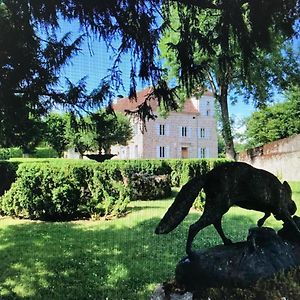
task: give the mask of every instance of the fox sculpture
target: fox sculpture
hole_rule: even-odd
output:
[[[176,197],[173,203],[159,223],[154,233],[161,234],[168,233],[178,226],[188,213],[199,192],[203,189],[206,195],[206,199],[203,213],[198,221],[190,226],[186,246],[186,251],[188,255],[192,255],[192,244],[195,237],[199,231],[212,223],[222,239],[224,244],[232,244],[231,240],[226,237],[221,226],[221,220],[223,215],[228,211],[231,206],[235,205],[242,208],[264,212],[264,216],[258,220],[257,224],[260,228],[272,213],[277,220],[281,220],[290,225],[295,229],[295,233],[300,241],[300,231],[292,217],[295,213],[297,209],[295,202],[291,198],[292,191],[289,185],[286,181],[282,183],[272,174],[264,170],[255,168],[245,163],[239,162],[225,163],[213,169],[204,175],[193,178],[184,185]]]

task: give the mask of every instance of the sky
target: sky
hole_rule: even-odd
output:
[[[74,84],[86,75],[87,87],[89,91],[97,87],[101,79],[108,74],[108,69],[111,68],[113,60],[111,53],[108,53],[106,46],[104,43],[98,40],[89,40],[89,42],[83,42],[80,53],[72,59],[70,64],[64,68],[61,74],[62,78],[65,77],[69,78]],[[255,110],[254,106],[251,104],[245,104],[242,100],[238,100],[238,102],[234,105],[229,104],[230,116],[238,120],[251,115]],[[118,93],[125,96],[128,94],[129,84],[130,64],[129,57],[125,56],[121,65],[122,77],[126,91],[121,91]],[[74,39],[80,34],[81,34],[79,26],[76,22],[68,23],[70,22],[61,22],[61,35],[67,32],[71,32]],[[142,89],[143,88],[142,84],[139,84],[138,89]],[[299,39],[297,42],[299,48]],[[63,78],[61,82],[64,82]]]

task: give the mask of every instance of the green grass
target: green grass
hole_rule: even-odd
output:
[[[148,299],[157,284],[171,279],[174,275],[174,268],[179,259],[184,256],[185,243],[189,225],[199,217],[199,213],[192,212],[177,229],[167,235],[158,236],[154,234],[154,229],[168,207],[172,202],[171,198],[161,201],[133,202],[129,205],[131,212],[122,218],[108,221],[81,221],[61,223],[39,222],[6,218],[0,219],[0,299],[111,299],[115,300],[128,299]],[[225,233],[235,241],[244,240],[250,227],[255,226],[257,220],[262,214],[233,207],[225,217],[223,222]],[[211,226],[202,231],[196,238],[195,247],[207,247],[222,243],[213,227]],[[300,184],[293,184],[294,197],[300,209]],[[270,217],[265,225],[280,228],[281,223]]]

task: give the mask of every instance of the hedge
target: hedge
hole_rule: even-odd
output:
[[[19,163],[17,162],[0,161],[0,195],[1,197],[4,193],[6,191],[10,188],[12,183],[16,180],[16,172],[18,168]]]
[[[34,152],[28,156],[35,158],[57,158],[58,156],[58,154],[53,148],[49,147],[37,147]],[[14,147],[12,148],[0,148],[0,160],[7,160],[11,158],[21,158],[23,157],[23,153],[21,149],[19,148]]]
[[[0,172],[2,179],[1,192],[7,191],[0,199],[1,210],[4,214],[13,216],[47,220],[66,220],[87,217],[97,217],[122,214],[126,209],[128,203],[136,197],[143,199],[150,196],[136,193],[136,178],[144,178],[156,180],[156,177],[163,175],[166,179],[164,183],[166,193],[170,192],[171,180],[173,185],[178,186],[185,183],[189,178],[205,173],[218,164],[226,162],[223,160],[201,160],[197,159],[189,160],[139,160],[107,161],[100,163],[84,160],[48,159],[50,160],[21,160],[13,162],[0,162]],[[162,197],[166,196],[159,191],[156,196],[151,194],[151,198]],[[150,182],[152,188],[157,185]],[[141,175],[151,175],[150,177]],[[148,189],[140,188],[145,191]]]
[[[17,178],[10,188],[1,198],[1,208],[4,214],[14,216],[34,219],[51,220],[66,220],[85,217],[98,216],[116,215],[123,212],[129,200],[129,198],[123,185],[111,178],[105,170],[97,170],[98,166],[94,168],[87,166],[72,164],[42,163],[22,163],[17,170]]]

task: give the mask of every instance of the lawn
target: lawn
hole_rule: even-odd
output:
[[[133,299],[148,299],[157,284],[172,278],[174,273],[174,268],[179,259],[184,256],[185,242],[189,225],[199,217],[199,213],[192,211],[180,226],[168,235],[158,236],[154,234],[154,229],[167,208],[172,202],[172,198],[160,201],[139,201],[130,203],[130,212],[125,217],[108,221],[81,221],[61,223],[50,223],[4,218],[0,220],[0,299],[106,299],[110,300]],[[224,232],[235,241],[246,239],[248,229],[256,224],[257,219],[263,214],[233,207],[224,218]],[[194,247],[209,247],[222,242],[212,226],[202,231],[196,238]],[[298,204],[298,216],[300,213],[300,184],[293,184],[294,198]],[[280,229],[281,223],[270,217],[265,224]]]

